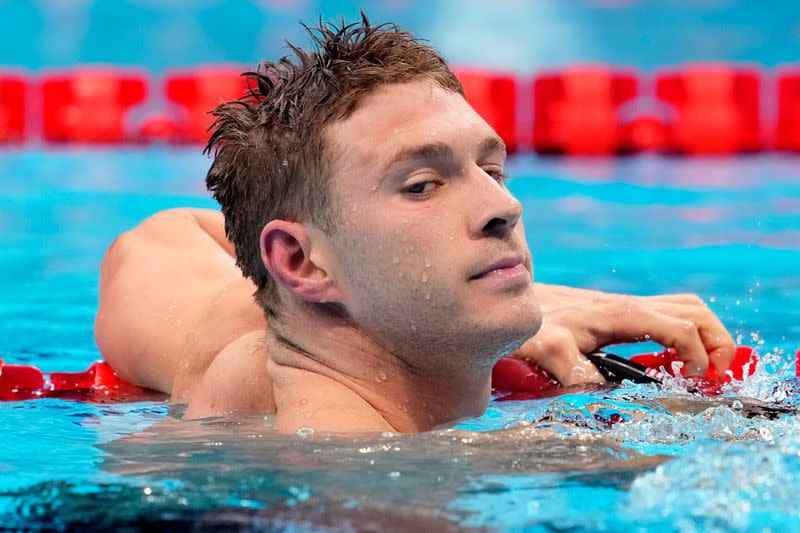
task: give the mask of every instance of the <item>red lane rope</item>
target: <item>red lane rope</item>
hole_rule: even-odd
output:
[[[95,362],[84,372],[60,372],[44,373],[35,366],[6,364],[0,359],[0,401],[14,401],[50,397],[58,397],[98,403],[151,399],[163,395],[128,383],[121,379],[106,362]]]
[[[121,379],[106,362],[95,362],[84,372],[58,372],[44,373],[35,366],[6,364],[0,359],[0,401],[14,401],[50,397],[66,398],[89,402],[133,401],[165,396],[131,384]],[[511,393],[503,399],[528,399],[558,395],[565,389],[555,378],[546,371],[532,363],[514,358],[505,358],[497,363],[492,373],[492,386],[495,393]],[[693,380],[694,385],[705,394],[720,394],[722,385],[734,379],[741,380],[755,372],[759,359],[753,348],[739,346],[730,368],[724,378],[719,378],[711,368],[703,378]],[[632,356],[631,360],[655,371],[663,369],[674,375],[672,362],[678,361],[676,351],[671,350]],[[800,377],[800,350],[796,356],[796,375]]]
[[[505,358],[496,365],[492,374],[493,393],[507,394],[499,399],[505,400],[532,399],[557,395],[564,391],[564,387],[549,373],[532,363],[514,358]],[[742,380],[745,375],[750,376],[755,372],[759,358],[752,347],[739,346],[729,370],[721,379],[711,367],[703,378],[692,378],[692,383],[695,388],[706,394],[712,395],[721,394],[722,385],[733,380]],[[669,349],[662,352],[633,355],[630,360],[644,366],[653,371],[661,371],[662,368],[674,376],[673,363],[678,361],[676,351]],[[797,355],[796,372],[800,377],[800,351]]]
[[[800,67],[787,66],[770,75],[765,67],[737,63],[686,63],[649,74],[630,67],[607,64],[580,64],[519,75],[482,68],[455,68],[469,104],[500,134],[510,151],[531,148],[543,154],[602,155],[652,151],[686,155],[705,154],[733,154],[765,150],[800,151]],[[109,66],[79,66],[36,74],[17,69],[0,68],[0,143],[24,143],[37,131],[46,143],[109,144],[154,143],[206,143],[213,118],[208,112],[220,102],[241,98],[249,88],[247,79],[240,75],[247,65],[216,64],[169,71],[159,78],[144,70]],[[764,120],[768,105],[775,103],[775,121]]]

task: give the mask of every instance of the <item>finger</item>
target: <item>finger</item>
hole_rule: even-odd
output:
[[[711,364],[719,376],[724,376],[725,371],[730,367],[736,352],[736,344],[732,337],[717,316],[706,306],[702,305],[662,302],[658,302],[653,305],[654,310],[676,318],[691,320],[697,325],[701,340],[709,357]]]
[[[678,294],[667,294],[647,296],[638,297],[643,300],[656,302],[659,301],[663,302],[684,304],[706,306],[705,302],[702,298],[695,294],[689,293],[682,293]]]
[[[674,317],[628,301],[625,305],[625,311],[616,313],[610,325],[610,335],[602,340],[603,345],[624,342],[640,342],[648,340],[653,340],[668,348],[674,348],[680,360],[684,362],[683,375],[704,375],[709,363],[709,357],[704,346],[697,326],[692,320]]]
[[[515,355],[535,363],[554,376],[562,385],[567,386],[580,383],[601,383],[606,381],[594,365],[582,354],[573,335],[568,329],[554,326],[543,326],[539,333],[525,344]]]

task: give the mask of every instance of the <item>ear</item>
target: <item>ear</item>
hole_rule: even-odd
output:
[[[261,257],[265,266],[277,283],[304,300],[317,303],[338,302],[341,298],[340,292],[326,272],[311,260],[312,240],[304,224],[282,220],[272,220],[263,228],[260,238]]]

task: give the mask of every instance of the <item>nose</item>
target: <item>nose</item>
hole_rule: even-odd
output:
[[[506,187],[481,171],[483,175],[480,181],[480,189],[475,196],[477,204],[472,224],[472,233],[475,238],[505,238],[514,230],[522,214],[522,207],[520,202],[510,193]]]

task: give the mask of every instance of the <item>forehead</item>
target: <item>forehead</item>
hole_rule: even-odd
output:
[[[335,122],[327,128],[326,137],[333,147],[335,155],[334,172],[361,170],[360,177],[364,176],[364,169],[372,173],[380,173],[384,166],[398,150],[406,147],[436,143],[447,143],[457,152],[465,150],[492,134],[492,130],[459,94],[444,89],[428,81],[415,82],[380,86],[365,96],[348,119]]]

